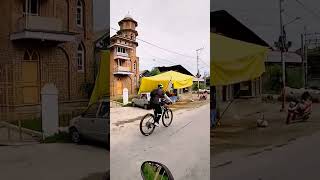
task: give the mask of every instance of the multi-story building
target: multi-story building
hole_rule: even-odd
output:
[[[41,88],[48,83],[53,83],[59,90],[59,102],[67,102],[88,98],[83,89],[86,83],[93,83],[94,80],[93,75],[94,61],[93,48],[94,50],[93,34],[92,0],[2,0],[0,4],[1,6],[0,50],[0,106],[13,105],[35,105],[40,104],[40,100]]]
[[[111,96],[114,97],[121,96],[124,88],[128,88],[129,95],[133,95],[137,93],[138,89],[139,71],[139,59],[136,55],[136,49],[138,45],[136,38],[138,35],[136,28],[138,24],[133,18],[128,15],[119,22],[120,29],[117,34],[111,37],[110,52],[111,50],[110,59],[110,83],[111,87],[110,92]]]

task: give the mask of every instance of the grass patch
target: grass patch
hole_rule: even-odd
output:
[[[145,164],[143,169],[143,173],[145,177],[145,179],[150,180],[154,180],[157,174],[155,167],[152,166],[148,164]],[[167,180],[169,179],[167,175],[166,174],[162,175],[158,174],[157,178],[155,179],[158,180]]]
[[[61,132],[59,133],[54,135],[46,138],[43,141],[43,143],[71,143],[71,139],[69,134],[65,132]]]
[[[123,107],[132,107],[132,103],[130,101],[127,105],[123,105]]]
[[[34,130],[35,131],[42,132],[42,124],[41,119],[37,118],[33,118],[35,119],[22,120],[21,123],[21,127],[28,129]],[[13,122],[14,125],[19,126],[19,122],[17,121]]]

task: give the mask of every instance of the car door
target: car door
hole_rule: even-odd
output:
[[[105,101],[101,103],[98,113],[98,117],[96,121],[96,130],[95,134],[96,140],[104,142],[107,142],[108,140],[109,125],[110,119],[110,103]]]
[[[140,107],[144,107],[145,101],[146,97],[147,99],[146,94],[141,94],[139,98],[139,105]]]
[[[97,112],[99,108],[100,103],[95,103],[91,105],[90,105],[88,109],[86,111],[82,117],[80,121],[80,133],[84,136],[88,138],[94,138],[95,140],[95,133],[97,117]]]
[[[144,106],[144,94],[141,94],[139,98],[139,106],[142,107]]]

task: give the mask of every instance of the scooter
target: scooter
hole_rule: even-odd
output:
[[[166,166],[158,162],[150,161],[146,161],[141,165],[141,169],[140,169],[143,180],[174,180],[174,179],[171,172],[170,171]]]
[[[310,118],[312,109],[312,101],[304,103],[305,105],[305,107],[303,109],[299,108],[301,102],[302,103],[304,102],[292,101],[289,104],[287,118],[286,123],[289,124],[293,121],[306,121]]]
[[[203,92],[205,93],[201,93],[199,98],[200,102],[202,100],[207,100],[207,92]]]

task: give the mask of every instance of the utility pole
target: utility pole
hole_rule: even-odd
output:
[[[307,28],[308,27],[304,26],[304,36],[305,38],[304,43],[305,41],[304,46],[304,60],[303,64],[304,68],[303,67],[304,73],[304,80],[305,86],[304,85],[305,89],[307,87],[308,69],[308,63],[307,65],[308,59],[308,45],[307,38],[308,40],[307,35]]]
[[[206,82],[207,84],[206,79],[208,74],[206,73],[208,72],[204,72],[203,79],[204,77],[204,85],[207,90]]]
[[[199,96],[199,91],[200,85],[199,78],[201,77],[199,69],[199,51],[203,50],[205,48],[200,48],[196,50],[197,58],[197,73],[196,78],[197,76],[197,80],[198,86],[197,84],[198,90],[198,94]]]
[[[307,87],[308,85],[308,45],[306,45],[305,48],[305,81]]]
[[[303,83],[303,87],[306,88],[306,84],[305,71],[304,67],[305,59],[305,42],[304,37],[305,39],[303,32],[301,35],[301,52],[300,52],[302,63],[302,69]]]
[[[283,13],[282,4],[284,0],[279,0],[280,12],[280,44],[281,57],[282,67],[282,80],[283,84],[282,93],[283,97],[282,106],[282,111],[285,111],[286,92],[285,91],[286,86],[285,69],[285,62],[283,57],[283,53],[286,45],[284,34],[284,29],[282,13]]]

